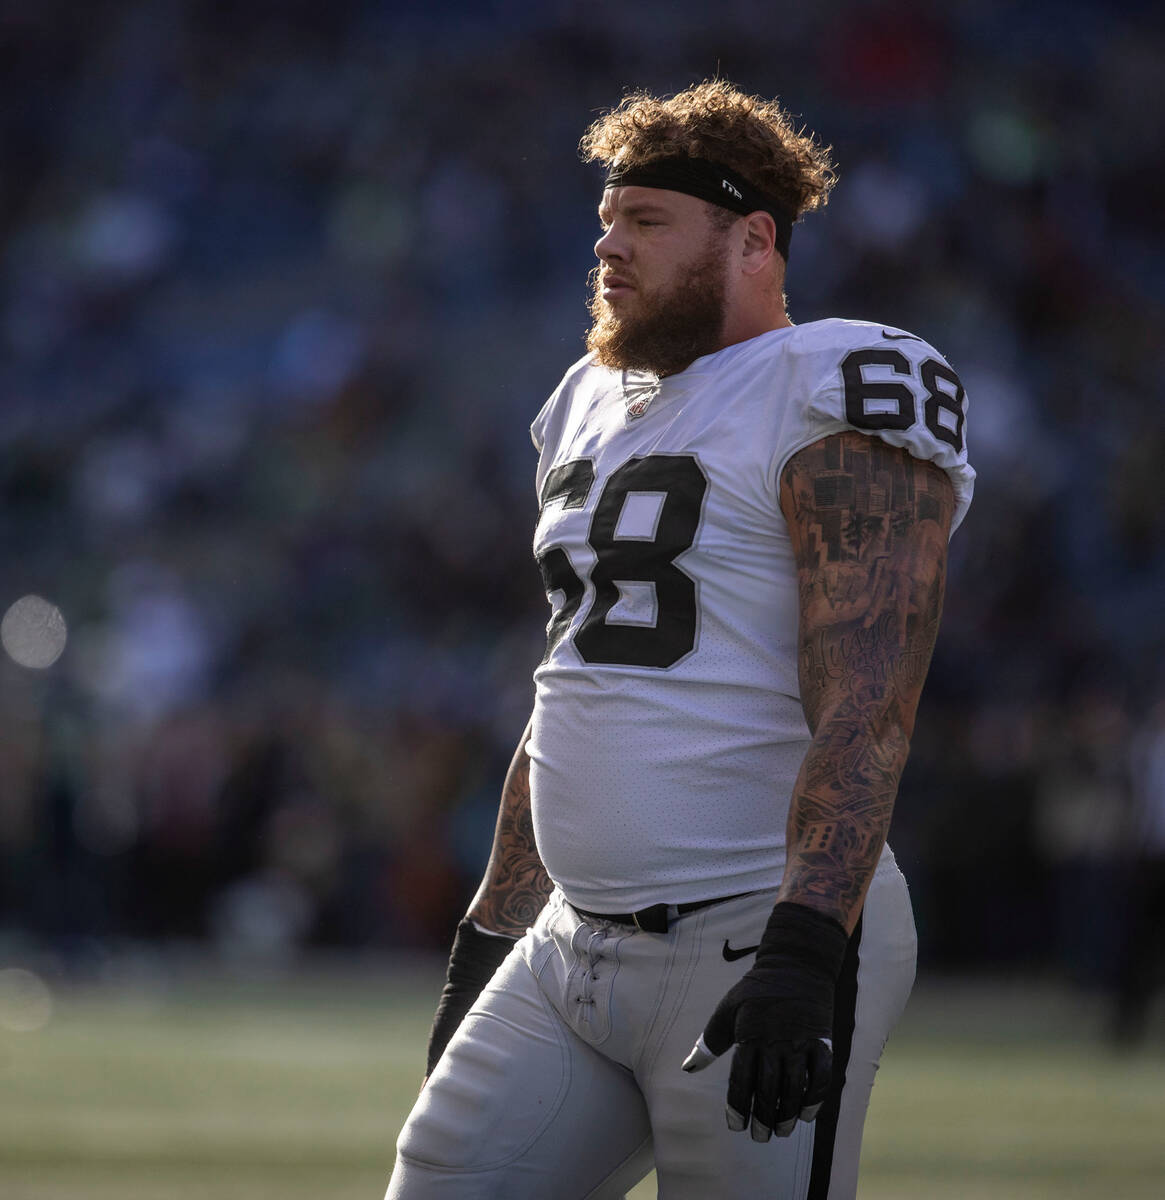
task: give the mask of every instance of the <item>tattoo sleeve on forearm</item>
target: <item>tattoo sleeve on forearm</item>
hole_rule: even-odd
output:
[[[954,508],[953,489],[944,471],[876,438],[848,431],[824,439],[793,456],[781,479],[781,507],[789,526],[798,572],[801,611],[799,676],[803,706],[813,739],[791,796],[786,870],[780,896],[816,907],[852,929],[883,846],[941,616],[945,580],[947,540]]]
[[[527,730],[511,764],[505,781],[491,855],[482,884],[468,912],[470,917],[486,928],[519,938],[534,921],[553,889],[536,848],[532,817],[529,775],[530,761],[525,747],[529,734]]]

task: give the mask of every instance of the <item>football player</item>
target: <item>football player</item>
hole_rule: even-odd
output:
[[[666,98],[631,94],[587,130],[582,153],[605,167],[588,354],[571,368],[532,425],[541,509],[533,542],[552,610],[533,712],[507,775],[488,871],[456,936],[429,1049],[428,1079],[401,1134],[387,1200],[619,1198],[654,1166],[665,1200],[760,1196],[812,1200],[854,1198],[863,1123],[879,1055],[913,984],[916,941],[908,893],[885,839],[943,606],[947,540],[970,504],[974,475],[966,460],[964,387],[947,360],[921,337],[886,325],[837,318],[794,326],[782,290],[793,224],[825,203],[835,177],[827,151],[780,107],[716,80]]]

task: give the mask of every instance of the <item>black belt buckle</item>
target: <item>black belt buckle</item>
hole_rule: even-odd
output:
[[[644,932],[659,934],[666,934],[669,928],[668,905],[660,903],[640,910],[631,914],[635,926]]]

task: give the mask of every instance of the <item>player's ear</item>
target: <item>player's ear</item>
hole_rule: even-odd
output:
[[[770,263],[775,252],[775,223],[771,215],[762,211],[756,211],[745,217],[744,238],[742,253],[742,266],[745,274],[757,274]]]

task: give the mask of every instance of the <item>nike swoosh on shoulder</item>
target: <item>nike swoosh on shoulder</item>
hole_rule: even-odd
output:
[[[893,333],[883,330],[882,335],[885,339],[892,340],[922,340],[916,335],[905,333]]]
[[[728,940],[726,939],[723,946],[722,953],[724,959],[730,962],[735,961],[757,951],[760,945],[756,945],[735,949],[731,947]]]

